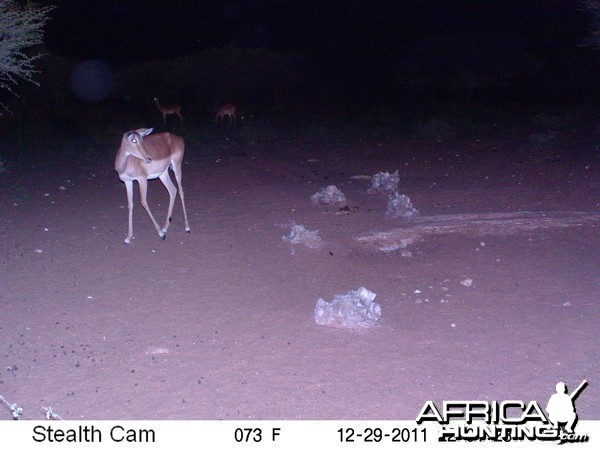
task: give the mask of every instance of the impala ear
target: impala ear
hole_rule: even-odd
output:
[[[153,129],[154,128],[150,128],[146,129],[142,129],[138,131],[139,134],[144,137],[152,133]]]

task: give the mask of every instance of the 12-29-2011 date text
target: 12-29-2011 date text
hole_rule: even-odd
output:
[[[425,443],[427,440],[426,428],[404,428],[396,427],[389,430],[385,430],[379,427],[366,427],[360,430],[350,427],[345,428],[340,428],[337,430],[340,442],[383,442],[414,443]]]

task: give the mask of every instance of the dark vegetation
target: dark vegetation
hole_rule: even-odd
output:
[[[1,100],[13,113],[0,119],[0,157],[4,167],[33,153],[46,157],[95,154],[112,156],[124,131],[139,127],[167,128],[183,135],[196,152],[210,152],[221,146],[235,150],[235,146],[302,140],[322,142],[371,141],[407,138],[454,140],[466,137],[505,136],[516,131],[527,134],[531,143],[538,145],[576,128],[598,129],[598,107],[600,100],[597,79],[600,62],[594,49],[578,46],[579,34],[560,37],[561,50],[541,52],[544,43],[519,38],[518,34],[459,35],[449,28],[440,34],[410,38],[401,34],[400,45],[389,55],[383,47],[376,58],[358,44],[338,48],[331,42],[323,42],[324,48],[315,48],[320,57],[290,50],[230,46],[214,48],[171,58],[145,60],[120,58],[111,63],[97,62],[81,72],[81,67],[91,61],[49,53],[37,62],[39,86],[21,82],[17,96],[0,91]],[[238,127],[214,127],[214,111],[223,103],[238,105]],[[161,116],[152,100],[157,95],[163,104],[180,102],[185,120],[182,127],[175,116],[169,116],[166,127],[161,122]],[[319,62],[339,51],[338,60],[324,66]],[[487,40],[474,48],[469,43],[479,38]],[[77,72],[84,92],[77,88]]]

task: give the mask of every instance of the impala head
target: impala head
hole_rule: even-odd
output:
[[[147,164],[151,162],[152,160],[147,151],[143,143],[143,138],[152,132],[154,128],[149,128],[145,129],[140,129],[129,131],[124,134],[121,146],[121,150],[127,154],[142,160]]]

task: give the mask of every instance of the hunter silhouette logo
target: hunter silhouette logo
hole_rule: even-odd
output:
[[[438,440],[447,442],[466,441],[560,441],[560,443],[589,442],[588,434],[575,434],[574,429],[578,419],[574,402],[587,385],[587,380],[583,380],[570,395],[564,382],[556,383],[556,393],[551,396],[546,407],[546,414],[537,401],[506,400],[502,401],[473,400],[443,401],[440,409],[433,401],[427,401],[417,416],[416,423],[419,425],[425,422],[436,422],[442,426]]]
[[[557,383],[556,388],[556,393],[550,397],[546,410],[548,413],[548,418],[555,428],[560,429],[561,424],[564,426],[565,433],[574,434],[574,427],[578,419],[574,402],[575,399],[588,384],[587,380],[585,380],[570,394],[567,393],[567,386],[562,382]]]

